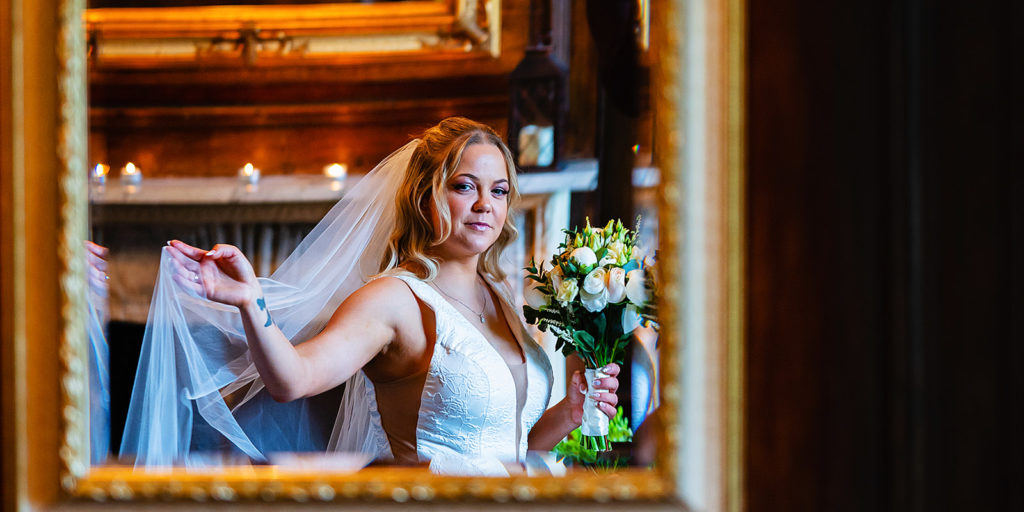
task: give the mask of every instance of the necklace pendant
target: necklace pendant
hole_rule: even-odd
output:
[[[483,314],[484,313],[480,313],[479,315],[479,319],[482,324],[485,323],[485,318]]]

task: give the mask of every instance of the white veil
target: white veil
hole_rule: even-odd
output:
[[[95,465],[104,462],[108,456],[110,446],[110,391],[109,368],[109,349],[105,329],[107,323],[106,314],[106,289],[96,286],[90,281],[87,304],[87,333],[89,345],[89,399],[90,411],[89,420],[90,448],[90,462]]]
[[[136,466],[183,464],[193,466],[208,464],[210,454],[236,453],[260,462],[276,451],[356,451],[378,456],[389,450],[371,435],[371,413],[366,398],[365,376],[360,371],[339,391],[282,404],[274,402],[264,390],[248,351],[238,309],[209,301],[175,282],[175,271],[168,250],[164,249],[141,349],[140,358],[120,451],[122,457],[133,458]],[[269,310],[286,337],[298,344],[318,333],[342,301],[377,272],[394,223],[394,200],[418,141],[414,140],[391,154],[347,192],[271,277],[260,279]]]

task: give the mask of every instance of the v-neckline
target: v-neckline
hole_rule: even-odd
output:
[[[509,364],[498,349],[482,331],[482,330],[456,308],[455,305],[445,298],[433,284],[423,281],[441,301],[445,303],[454,314],[472,328],[483,341],[490,347],[493,352],[507,368],[514,364],[518,365],[527,363],[526,349],[521,337],[513,327],[509,319],[506,305],[497,292],[493,290],[491,284],[484,276],[477,274],[484,283],[487,288],[487,293],[492,294],[490,299],[495,302],[496,306],[505,322],[517,346],[520,357],[520,362]],[[498,296],[498,300],[494,300],[494,296]],[[513,371],[509,368],[510,373]]]
[[[429,290],[449,308],[450,312],[475,331],[482,342],[489,347],[491,352],[506,370],[507,374],[512,381],[516,393],[514,422],[516,426],[515,452],[517,461],[521,460],[522,456],[520,452],[525,430],[523,423],[523,417],[529,398],[529,392],[525,391],[523,403],[519,406],[518,399],[519,387],[516,383],[515,372],[512,367],[504,358],[498,349],[476,325],[464,315],[433,286],[426,282],[420,280]],[[501,296],[484,276],[478,274],[485,284],[489,293],[493,293],[492,299],[497,296],[496,306],[503,318],[519,349],[521,361],[513,365],[527,370],[528,361],[525,344],[520,331],[513,328],[513,323],[509,317],[511,306],[505,303]],[[528,390],[529,382],[528,371],[524,371],[523,376],[527,379],[522,382],[523,390]]]

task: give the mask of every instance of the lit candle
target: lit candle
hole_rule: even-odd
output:
[[[325,176],[334,180],[342,180],[346,178],[347,174],[347,165],[343,164],[333,163],[329,165],[324,167],[324,172]]]
[[[104,184],[107,176],[109,172],[109,166],[101,163],[95,165],[90,175],[91,181],[98,184]]]
[[[334,192],[338,192],[342,190],[344,186],[344,181],[347,175],[347,165],[337,163],[333,163],[323,168],[323,172],[326,177],[330,179],[329,185],[329,189]]]
[[[135,166],[132,162],[128,162],[121,170],[120,177],[122,184],[129,185],[140,185],[142,178],[142,174],[141,169]]]
[[[248,184],[256,184],[260,178],[260,170],[254,167],[252,163],[246,163],[245,166],[239,169],[239,176],[242,181]]]

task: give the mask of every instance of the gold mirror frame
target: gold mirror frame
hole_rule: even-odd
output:
[[[22,510],[53,507],[78,508],[84,501],[171,498],[176,500],[225,501],[243,500],[423,502],[458,499],[527,502],[637,500],[641,503],[675,506],[687,501],[683,455],[684,390],[680,387],[684,343],[705,343],[708,355],[696,364],[708,364],[701,434],[710,444],[701,465],[707,490],[702,505],[710,510],[741,510],[743,506],[743,269],[744,41],[742,0],[715,0],[698,6],[681,0],[653,1],[652,40],[657,159],[663,183],[659,198],[664,281],[662,347],[659,451],[655,469],[553,478],[519,477],[500,479],[437,477],[415,469],[371,469],[352,475],[281,473],[269,467],[205,472],[137,472],[117,467],[90,467],[88,463],[86,336],[84,327],[85,273],[81,244],[86,232],[87,121],[84,0],[41,0],[28,10],[13,0],[13,25],[23,29],[15,42],[11,100],[25,110],[4,115],[38,118],[15,129],[3,149],[14,149],[10,176],[3,177],[12,201],[3,241],[11,243],[10,267],[4,268],[5,332],[14,342],[5,347],[4,423],[5,503]],[[704,230],[702,244],[687,243],[685,190],[696,183],[707,198],[698,229]],[[684,328],[692,315],[685,306],[696,299],[706,303],[704,340],[688,338]],[[701,287],[685,283],[687,262],[696,256],[706,263]],[[56,47],[57,61],[42,59]],[[687,158],[695,150],[705,156],[702,160]],[[705,24],[694,31],[694,19]]]
[[[272,5],[132,8],[88,8],[85,17],[90,53],[99,64],[128,68],[164,68],[199,64],[225,67],[249,65],[336,65],[405,59],[499,57],[501,48],[501,0],[406,0],[401,2],[313,4],[303,5],[298,12],[295,5]]]

